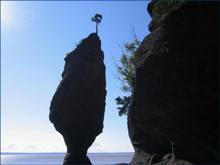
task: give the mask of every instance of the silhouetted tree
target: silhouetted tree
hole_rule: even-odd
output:
[[[93,18],[92,16],[92,22],[95,22],[96,24],[96,32],[98,35],[98,26],[101,22],[102,18],[102,15],[101,14],[97,14],[97,12]]]
[[[120,81],[121,79],[122,84],[121,89],[122,91],[128,93],[128,96],[118,97],[115,99],[117,104],[120,106],[116,108],[119,110],[119,116],[126,115],[127,115],[130,104],[131,93],[135,83],[135,65],[137,57],[136,57],[135,53],[137,49],[140,45],[140,41],[137,38],[134,32],[133,33],[133,41],[131,42],[127,42],[123,44],[122,55],[120,59],[120,65],[116,65],[118,74],[119,75],[118,77]]]

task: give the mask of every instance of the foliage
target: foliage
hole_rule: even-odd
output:
[[[102,15],[101,14],[97,14],[97,12],[93,18],[92,16],[92,21],[97,23],[98,25],[100,23],[102,19]]]
[[[118,106],[119,105],[121,106],[117,108],[119,111],[119,116],[126,115],[127,114],[130,102],[130,96],[123,96],[123,98],[121,98],[120,96],[115,99]]]
[[[158,0],[154,5],[153,10],[152,8],[153,19],[156,20],[161,16],[166,13],[168,13],[178,8],[183,4],[184,0]]]
[[[120,81],[121,79],[122,84],[121,89],[122,91],[127,93],[130,95],[131,95],[131,93],[135,83],[135,65],[137,57],[136,58],[135,53],[140,44],[140,41],[139,41],[134,33],[132,42],[126,42],[123,44],[122,55],[120,59],[120,65],[115,66],[117,67],[118,77]],[[121,97],[120,96],[115,99],[118,106],[120,107],[116,108],[119,110],[119,116],[126,115],[127,115],[130,103],[130,96],[129,96],[125,96]]]
[[[103,15],[99,14],[96,13],[94,17],[92,17],[91,21],[96,23],[96,32],[98,35],[98,26],[101,22],[102,18],[102,16]]]

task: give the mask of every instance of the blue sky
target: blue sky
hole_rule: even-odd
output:
[[[61,135],[53,127],[48,118],[50,101],[61,79],[61,74],[63,70],[65,54],[69,52],[75,48],[75,44],[83,38],[87,37],[90,33],[95,31],[95,24],[91,22],[91,18],[96,13],[100,13],[104,16],[99,28],[99,35],[102,41],[102,49],[105,55],[107,90],[106,109],[103,133],[97,137],[96,141],[89,150],[89,152],[128,152],[133,151],[128,135],[126,117],[119,117],[116,104],[114,99],[118,96],[123,94],[120,90],[121,83],[116,77],[117,74],[115,64],[119,59],[121,55],[120,45],[124,42],[132,40],[132,28],[134,27],[137,36],[141,41],[148,33],[147,25],[151,21],[146,9],[148,1],[109,1],[105,2],[97,1],[79,1],[75,2],[69,1],[62,2],[62,1],[45,2],[41,1],[26,1],[21,2],[17,1],[11,2],[7,1],[1,2],[1,152],[65,152],[65,146]]]

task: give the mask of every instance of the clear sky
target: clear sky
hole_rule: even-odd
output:
[[[50,101],[61,79],[61,75],[64,65],[64,58],[66,53],[74,49],[77,42],[83,38],[87,37],[90,33],[95,31],[95,24],[91,22],[91,18],[96,13],[100,13],[104,16],[99,28],[99,35],[102,41],[102,49],[105,55],[107,89],[106,108],[103,133],[97,137],[93,145],[90,147],[89,152],[128,152],[133,151],[133,149],[128,136],[126,116],[119,118],[116,104],[114,99],[118,96],[123,94],[120,90],[121,83],[116,77],[117,74],[115,64],[119,59],[121,55],[120,45],[124,42],[132,40],[132,28],[134,27],[137,37],[141,40],[149,33],[147,28],[150,18],[146,9],[148,1],[109,1],[105,2],[95,1],[79,1],[75,2],[67,1],[64,2],[60,1],[47,2],[39,1],[26,1],[21,2],[17,1],[11,2],[7,1],[1,2],[1,152],[65,152],[66,149],[61,135],[53,127],[48,118]]]

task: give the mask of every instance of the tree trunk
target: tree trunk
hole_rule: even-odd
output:
[[[98,25],[96,23],[96,32],[98,35]]]

